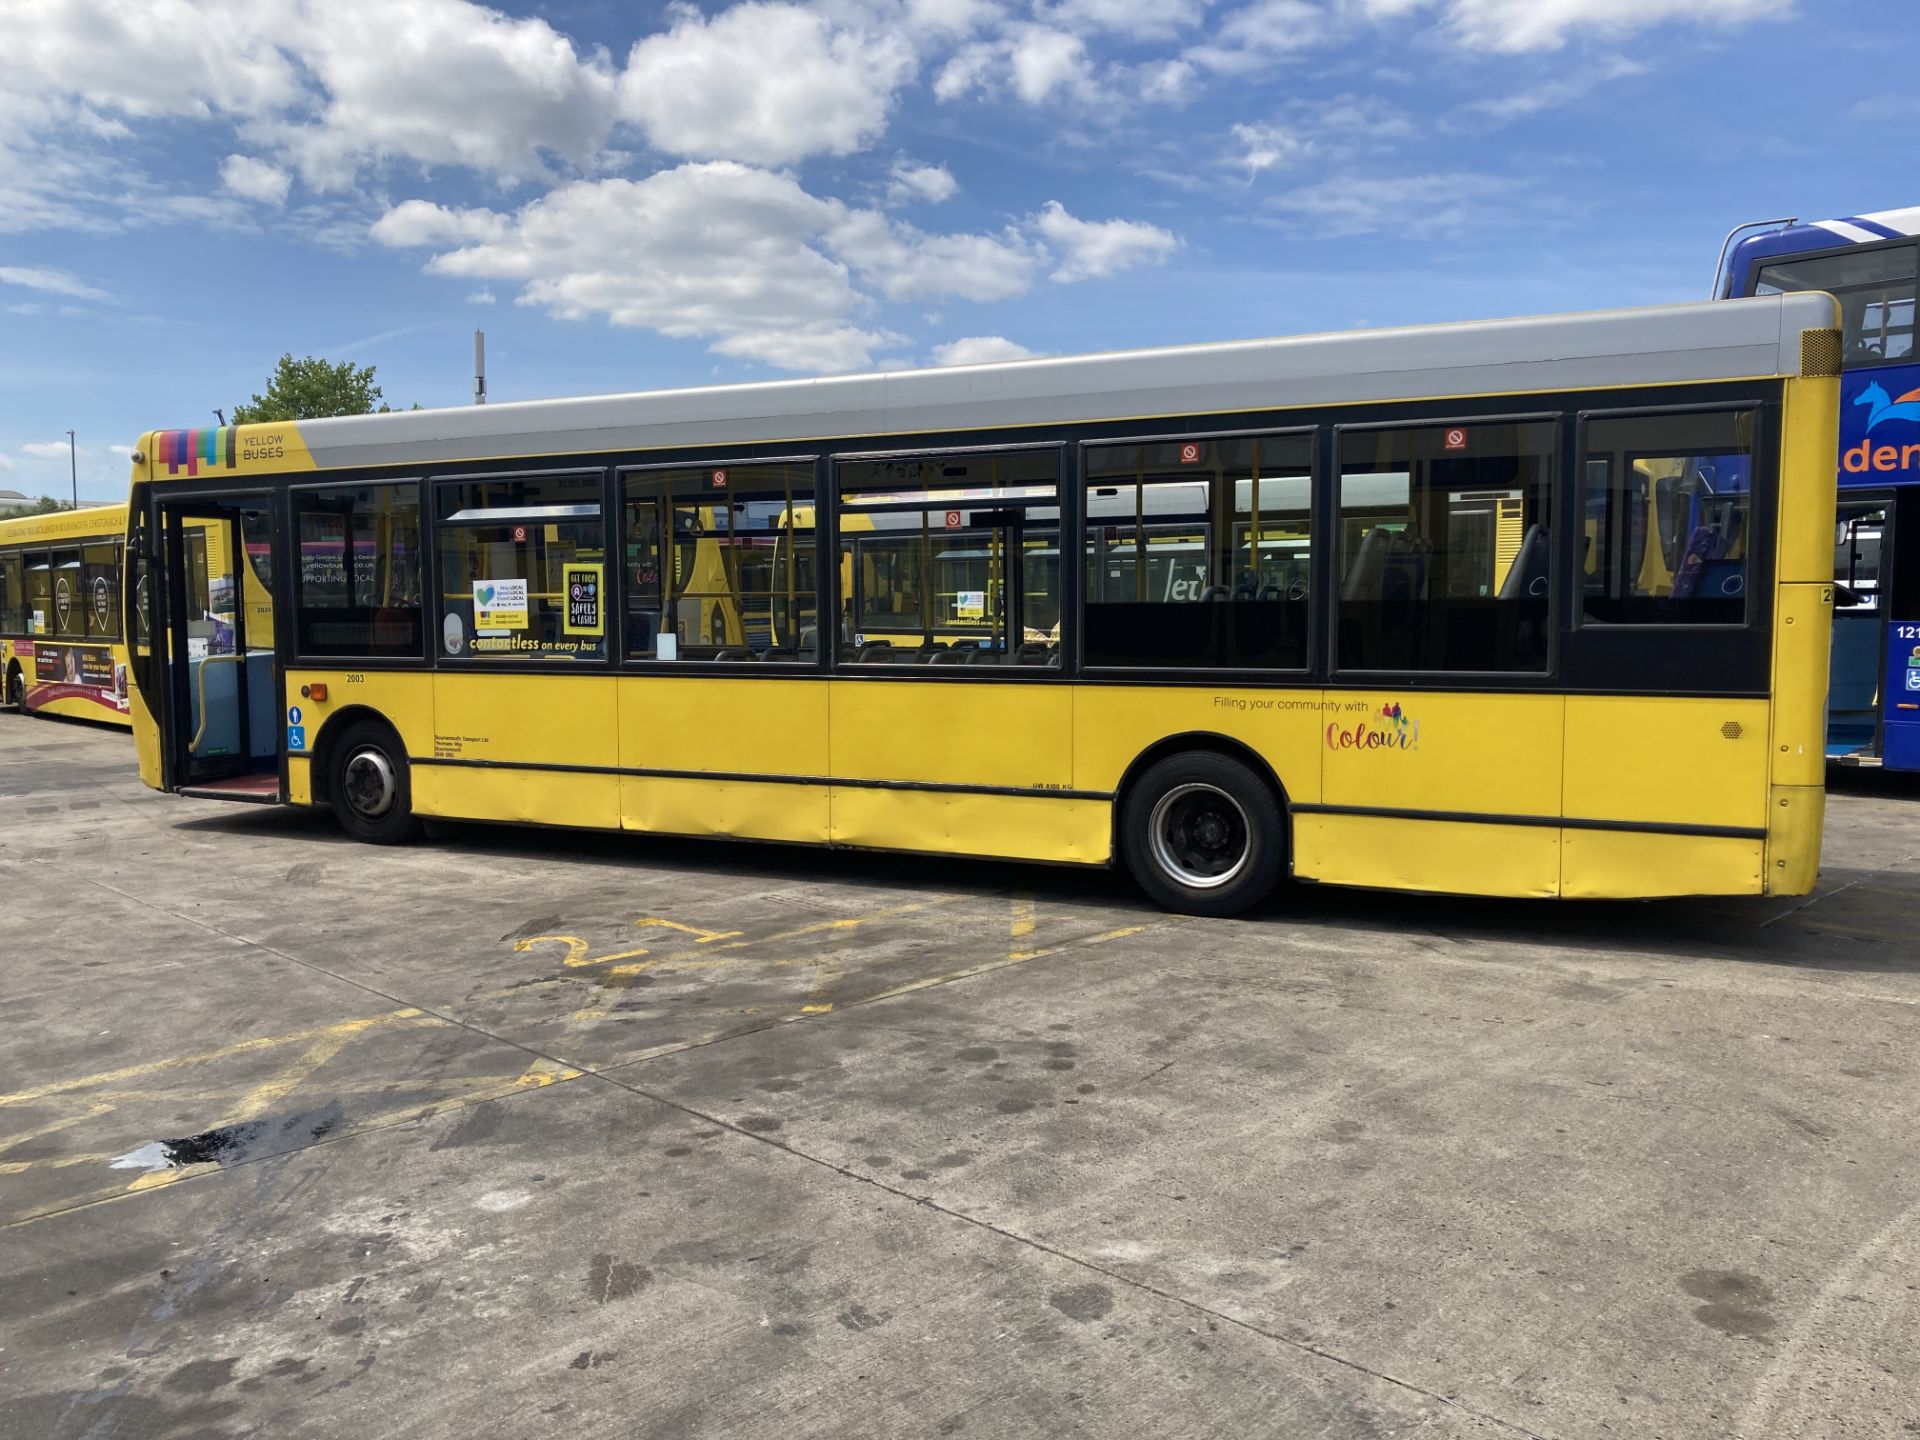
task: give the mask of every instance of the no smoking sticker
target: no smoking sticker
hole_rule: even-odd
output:
[[[1445,432],[1444,443],[1446,450],[1464,450],[1467,445],[1467,432],[1461,428],[1450,428]]]
[[[1195,443],[1185,443],[1180,446],[1179,456],[1181,464],[1198,464],[1201,457],[1201,447]]]
[[[956,530],[962,528],[962,515],[960,511],[950,510],[945,513],[945,529]]]

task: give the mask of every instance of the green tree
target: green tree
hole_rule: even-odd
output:
[[[392,408],[383,402],[381,387],[374,382],[375,368],[346,362],[334,363],[312,356],[296,361],[290,353],[281,356],[263,394],[255,393],[248,402],[234,406],[227,416],[229,424],[290,421],[389,412]]]
[[[71,502],[43,495],[36,500],[0,501],[0,518],[17,518],[59,512],[71,508]]]

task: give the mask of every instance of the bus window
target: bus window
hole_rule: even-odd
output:
[[[1545,670],[1550,629],[1550,511],[1557,425],[1551,421],[1505,421],[1346,431],[1340,438],[1340,576],[1338,666],[1348,670],[1489,672]]]
[[[49,637],[53,632],[53,577],[51,556],[46,552],[28,552],[25,557],[26,579],[26,634]]]
[[[1842,361],[1848,367],[1910,361],[1914,358],[1916,271],[1917,246],[1911,245],[1866,248],[1766,265],[1758,274],[1754,293],[1764,295],[1823,289],[1839,299],[1842,313]]]
[[[1595,418],[1585,428],[1583,509],[1588,521],[1582,565],[1584,622],[1606,624],[1743,624],[1746,614],[1754,412],[1750,410]]]
[[[1311,435],[1296,434],[1203,441],[1102,445],[1086,450],[1087,583],[1085,657],[1088,665],[1297,669],[1307,665],[1311,526]]]
[[[840,590],[839,653],[842,663],[1058,667],[1060,634],[1058,451],[959,454],[841,462],[839,469]]]
[[[437,484],[441,647],[448,657],[484,659],[604,659],[606,652],[604,613],[604,545],[600,501],[601,471],[560,475],[467,480]]]
[[[62,550],[53,553],[53,634],[61,638],[81,639],[85,637],[88,606],[84,593],[83,569],[79,550]]]
[[[291,500],[297,559],[295,594],[295,628],[297,652],[311,656],[388,656],[420,658],[423,653],[424,622],[420,578],[420,500],[417,482],[297,490]]]
[[[814,465],[809,461],[671,468],[626,472],[623,476],[627,586],[627,655],[631,660],[813,662],[818,658],[818,594],[814,560]]]
[[[115,640],[121,635],[118,601],[121,544],[114,542],[87,544],[82,551],[82,585],[86,606],[85,626],[87,638],[95,640]]]
[[[22,636],[28,634],[24,600],[25,594],[23,557],[19,552],[0,556],[0,634]]]

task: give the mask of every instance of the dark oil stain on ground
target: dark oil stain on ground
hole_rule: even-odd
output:
[[[214,1162],[226,1166],[295,1150],[323,1139],[338,1127],[345,1115],[337,1101],[320,1109],[223,1126],[188,1137],[160,1141],[170,1165],[181,1167]]]
[[[1078,1322],[1087,1323],[1101,1319],[1113,1309],[1113,1295],[1108,1287],[1098,1284],[1088,1284],[1055,1291],[1048,1299],[1054,1309]]]
[[[630,1262],[620,1261],[605,1252],[593,1256],[590,1262],[586,1283],[587,1294],[599,1305],[632,1296],[652,1281],[652,1274],[646,1268]]]
[[[1758,1277],[1743,1272],[1695,1270],[1680,1275],[1681,1288],[1690,1295],[1706,1302],[1692,1312],[1699,1322],[1733,1338],[1760,1340],[1777,1327],[1777,1320],[1763,1308],[1776,1298],[1770,1288]]]
[[[216,1360],[203,1360],[186,1363],[173,1370],[163,1382],[164,1388],[179,1393],[205,1395],[231,1383],[239,1356]]]

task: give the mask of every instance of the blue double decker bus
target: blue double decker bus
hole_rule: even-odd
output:
[[[1920,772],[1920,348],[1916,344],[1916,280],[1920,270],[1920,206],[1817,222],[1762,222],[1775,228],[1729,243],[1716,284],[1720,298],[1815,290],[1833,293],[1842,309],[1842,387],[1835,553],[1836,597],[1828,719],[1828,755],[1833,761]]]

